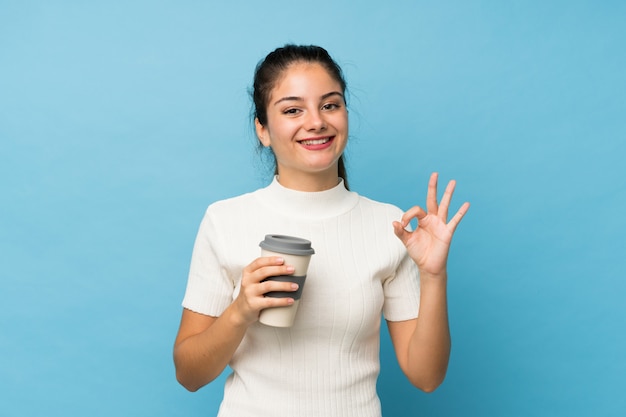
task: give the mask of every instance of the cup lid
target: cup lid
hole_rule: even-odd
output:
[[[315,253],[314,249],[311,246],[311,242],[305,239],[291,236],[275,234],[268,234],[263,241],[260,242],[259,246],[264,249],[274,252],[296,255],[311,255]]]

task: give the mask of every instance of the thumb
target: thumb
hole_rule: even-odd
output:
[[[396,221],[393,222],[394,234],[404,243],[406,243],[407,238],[408,240],[408,235],[410,234],[403,226],[400,222]]]

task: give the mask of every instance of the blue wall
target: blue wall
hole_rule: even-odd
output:
[[[97,2],[0,0],[0,400],[3,416],[214,416],[221,396],[220,382],[190,395],[175,382],[171,354],[193,241],[203,211],[210,202],[259,187],[266,179],[255,157],[247,92],[255,63],[273,48],[289,41],[324,45],[344,67],[351,89],[351,139],[348,156],[352,187],[362,194],[406,208],[424,202],[428,174],[434,170],[459,182],[456,205],[468,199],[473,205],[455,237],[450,264],[450,311],[454,346],[448,377],[439,390],[429,396],[412,389],[399,373],[387,336],[383,334],[380,392],[386,416],[622,416],[626,411],[626,313],[625,208],[626,102],[626,3],[615,1],[472,1],[356,2],[343,1],[295,2],[121,1]]]

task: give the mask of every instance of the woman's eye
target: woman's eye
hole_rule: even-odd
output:
[[[322,109],[327,110],[333,110],[339,108],[339,105],[335,103],[326,103],[322,108]]]
[[[293,115],[298,114],[299,110],[300,109],[294,108],[290,108],[283,111],[283,114],[289,115]]]

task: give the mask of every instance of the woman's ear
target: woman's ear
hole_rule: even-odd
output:
[[[267,128],[260,123],[257,117],[256,119],[254,120],[256,133],[259,140],[262,144],[263,146],[268,147],[270,146],[269,134]]]

